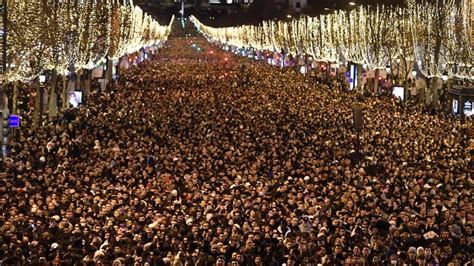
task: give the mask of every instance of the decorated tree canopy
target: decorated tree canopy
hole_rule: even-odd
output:
[[[8,22],[9,29],[7,37],[7,69],[2,78],[3,81],[27,81],[36,77],[41,73],[48,70],[53,70],[64,75],[70,74],[81,69],[91,69],[104,62],[107,56],[112,59],[116,59],[127,54],[135,52],[144,47],[152,46],[167,39],[173,21],[168,25],[161,25],[130,1],[102,0],[8,0]]]
[[[473,56],[474,47],[470,41],[472,37],[473,27],[471,23],[472,9],[467,0],[461,5],[455,0],[419,1],[409,0],[406,8],[382,6],[368,7],[361,6],[352,10],[340,10],[331,14],[314,17],[303,17],[289,21],[266,21],[257,26],[246,25],[237,27],[215,28],[204,25],[195,17],[191,18],[198,29],[213,40],[239,47],[252,47],[258,49],[289,53],[296,55],[305,53],[320,61],[341,62],[349,61],[366,65],[371,69],[385,68],[396,60],[405,64],[405,68],[411,68],[412,62],[416,64],[418,69],[425,77],[440,77],[445,74],[453,77],[474,79]]]

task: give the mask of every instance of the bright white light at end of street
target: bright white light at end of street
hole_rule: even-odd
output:
[[[287,15],[287,18],[291,18],[292,16],[291,15]]]
[[[350,4],[348,5],[355,6],[356,4],[356,3],[352,1],[348,3]]]

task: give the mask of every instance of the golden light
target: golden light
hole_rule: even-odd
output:
[[[37,77],[41,72],[53,70],[62,75],[67,75],[82,69],[90,69],[104,63],[107,56],[113,60],[137,51],[141,48],[153,46],[167,39],[174,17],[169,25],[161,25],[128,0],[122,5],[116,1],[102,1],[90,0],[61,2],[56,6],[43,1],[35,0],[30,1],[18,0],[7,0],[9,9],[8,16],[9,21],[15,21],[15,30],[8,33],[8,70],[2,77],[3,81],[28,81]]]
[[[261,51],[285,52],[293,55],[308,54],[317,61],[333,62],[350,61],[364,66],[366,70],[382,69],[396,61],[408,76],[413,62],[418,63],[418,70],[426,77],[440,77],[445,69],[453,76],[474,80],[474,71],[470,71],[474,56],[474,51],[470,45],[470,35],[473,30],[469,4],[457,5],[455,0],[444,0],[442,5],[433,4],[426,0],[419,2],[409,0],[406,7],[389,7],[382,5],[369,7],[357,5],[354,0],[348,3],[355,8],[348,10],[337,10],[332,13],[315,17],[304,16],[297,19],[278,21],[265,21],[257,26],[250,25],[222,28],[207,27],[194,17],[190,19],[201,32],[211,39],[234,47],[252,47]]]

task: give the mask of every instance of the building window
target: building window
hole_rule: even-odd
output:
[[[300,2],[296,2],[296,8],[299,9],[301,8],[301,3]]]

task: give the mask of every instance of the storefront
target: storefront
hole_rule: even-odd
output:
[[[474,95],[474,87],[456,87],[449,90],[451,98],[451,109],[454,114],[458,114],[462,116],[472,116],[474,113],[473,109]]]

